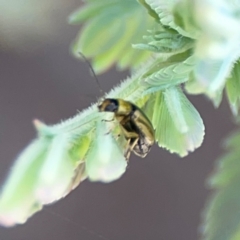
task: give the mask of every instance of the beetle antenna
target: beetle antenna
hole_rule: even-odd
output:
[[[84,60],[87,64],[90,69],[97,84],[99,88],[98,90],[99,90],[102,95],[103,93],[103,91],[101,87],[98,79],[93,68],[91,64],[84,54],[82,52],[78,52],[79,54]]]

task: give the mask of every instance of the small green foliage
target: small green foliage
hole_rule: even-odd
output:
[[[141,41],[143,35],[147,29],[151,29],[154,25],[154,21],[140,5],[134,0],[103,0],[99,1],[97,0],[91,1],[87,0],[86,5],[73,13],[69,18],[69,23],[76,24],[84,23],[81,33],[76,39],[72,49],[75,56],[79,57],[79,51],[84,53],[87,57],[93,58],[93,66],[96,72],[103,72],[116,62],[118,69],[125,69],[131,67],[137,67],[151,55],[147,52],[142,52],[131,47],[131,44],[137,42]]]
[[[43,139],[39,139],[32,142],[22,153],[19,157],[12,169],[10,175],[5,184],[2,190],[0,201],[0,222],[5,226],[11,226],[17,223],[24,223],[26,220],[28,218],[37,211],[41,209],[41,206],[36,202],[34,194],[36,187],[36,182],[39,180],[36,177],[39,171],[43,164],[45,153],[48,147],[48,142]]]
[[[240,178],[240,150],[239,146],[240,140],[240,132],[236,132],[228,138],[225,145],[227,149],[227,153],[222,157],[218,161],[217,167],[215,173],[209,181],[210,187],[216,190],[206,208],[204,216],[204,226],[203,224],[204,233],[203,239],[208,240],[238,240],[240,229],[240,217],[239,213],[240,205],[240,190],[239,186]]]
[[[88,174],[88,178],[92,181],[110,182],[119,178],[125,171],[127,166],[127,162],[124,156],[124,148],[122,147],[122,143],[119,143],[120,140],[125,142],[126,145],[126,141],[122,136],[117,138],[110,134],[110,129],[106,126],[110,124],[114,126],[112,122],[99,121],[97,125],[95,138],[92,143],[90,147],[89,152],[86,157],[86,170]]]
[[[150,31],[149,29],[149,35],[144,35],[143,38],[147,43],[146,44],[142,43],[138,44],[133,44],[133,47],[139,49],[146,50],[154,52],[161,53],[175,54],[179,52],[182,52],[188,49],[193,47],[193,43],[192,39],[183,36],[173,29],[163,28],[161,30],[157,31]]]
[[[134,74],[104,96],[111,98],[121,98],[132,102],[144,110],[154,126],[157,145],[183,157],[200,146],[204,136],[204,126],[200,115],[184,94],[182,88],[193,94],[204,94],[212,100],[215,106],[220,105],[225,87],[230,106],[234,114],[238,115],[240,90],[239,71],[240,65],[238,60],[240,53],[239,47],[240,35],[240,6],[237,1],[159,0],[86,0],[85,5],[73,13],[69,18],[70,24],[83,24],[81,32],[72,45],[72,51],[78,58],[80,51],[92,59],[94,68],[99,74],[114,64],[120,69],[130,68]],[[124,152],[126,148],[126,140],[120,135],[121,131],[116,121],[104,122],[114,116],[99,112],[95,104],[70,119],[49,127],[36,119],[34,123],[39,135],[18,157],[2,190],[0,200],[0,224],[7,226],[25,222],[32,214],[41,209],[42,205],[50,203],[63,197],[76,187],[87,177],[92,181],[110,182],[117,179],[125,172],[127,164],[124,159]],[[237,240],[239,236],[240,218],[238,212],[240,208],[239,177],[239,134],[229,141],[230,152],[223,157],[217,173],[211,181],[213,187],[218,189],[205,213],[205,235],[207,240]]]
[[[150,14],[156,18],[156,15],[160,24],[165,27],[176,31],[183,36],[193,38],[195,38],[195,33],[194,35],[192,31],[188,32],[183,29],[180,24],[176,23],[174,14],[174,10],[177,5],[179,1],[175,0],[171,0],[167,1],[163,0],[146,0],[140,2],[144,2],[144,6],[151,12],[154,11],[154,13]],[[190,6],[187,6],[181,14],[183,17],[188,10],[186,9]]]
[[[170,56],[185,52],[189,53],[183,61],[192,55],[194,58],[192,65],[191,81],[186,82],[186,89],[189,93],[196,94],[203,93],[211,99],[216,107],[220,105],[222,98],[222,94],[227,78],[230,74],[234,64],[240,54],[238,48],[240,36],[239,31],[235,31],[240,25],[240,6],[233,1],[226,1],[221,4],[217,2],[184,0],[180,1],[174,0],[169,1],[161,0],[139,0],[139,5],[135,0],[95,1],[87,1],[85,6],[71,15],[70,20],[71,23],[83,23],[84,25],[80,38],[75,41],[73,48],[76,56],[80,50],[85,53],[87,57],[93,57],[93,63],[96,70],[100,72],[106,69],[116,62],[118,69],[123,69],[129,67],[134,68],[143,62],[149,57],[149,52],[156,53],[156,64],[160,65],[151,73],[157,79],[161,79],[162,66]],[[202,9],[205,9],[204,14],[204,19],[202,16]],[[147,9],[148,17],[142,6]],[[136,51],[133,49],[140,49],[143,51]],[[230,108],[235,108],[232,103]],[[176,79],[173,74],[172,79]],[[179,80],[178,84],[183,83]],[[130,48],[131,44],[134,48]]]
[[[142,81],[144,85],[149,85],[148,92],[155,92],[159,90],[166,89],[170,87],[184,83],[188,81],[190,73],[193,71],[194,61],[194,57],[189,54],[191,53],[187,52],[182,53],[174,55],[170,57],[163,62],[160,60],[156,61],[142,77]]]
[[[155,136],[156,140],[161,147],[165,148],[171,152],[176,153],[183,157],[187,155],[189,151],[192,151],[201,145],[204,135],[204,126],[201,118],[198,112],[188,100],[179,88],[171,87],[162,92],[160,92],[151,96],[151,100],[149,101],[149,105],[154,106],[151,112],[147,111],[146,112],[153,125],[155,129]],[[146,108],[151,109],[149,106]]]

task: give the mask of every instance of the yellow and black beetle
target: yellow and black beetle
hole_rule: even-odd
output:
[[[128,160],[132,151],[134,154],[143,158],[147,155],[155,141],[154,133],[154,129],[151,122],[141,109],[131,102],[120,99],[107,98],[98,106],[99,112],[113,112],[117,121],[118,121],[122,130],[123,134],[127,141],[127,148],[125,152],[125,156],[126,160]]]

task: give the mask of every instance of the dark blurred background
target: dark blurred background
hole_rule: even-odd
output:
[[[86,180],[70,195],[35,215],[23,225],[8,229],[0,228],[0,240],[67,240],[96,240],[100,239],[117,240],[127,239],[148,240],[194,240],[199,238],[199,226],[204,205],[210,193],[206,188],[206,179],[214,169],[214,160],[222,154],[221,141],[226,134],[234,128],[227,104],[225,100],[219,109],[215,110],[210,101],[202,97],[189,96],[202,116],[206,127],[206,135],[202,147],[183,159],[155,146],[147,157],[143,159],[132,156],[128,169],[121,179],[110,184],[92,183]],[[68,26],[67,21],[67,16],[80,5],[80,1],[75,0],[35,0],[9,1],[0,0],[0,175],[0,181],[2,185],[14,160],[18,154],[35,136],[35,131],[32,125],[32,120],[37,117],[50,125],[72,116],[78,111],[86,107],[98,96],[99,92],[86,64],[73,58],[69,52],[69,46],[78,32],[79,26]],[[103,89],[107,91],[114,85],[127,76],[127,72],[120,73],[112,69],[99,77]]]

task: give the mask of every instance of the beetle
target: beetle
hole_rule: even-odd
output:
[[[154,130],[151,122],[141,109],[137,106],[131,102],[121,99],[105,98],[102,103],[98,105],[99,112],[113,112],[115,117],[118,122],[120,126],[124,136],[127,141],[127,148],[124,155],[127,161],[128,160],[132,151],[134,154],[143,158],[148,154],[151,148],[155,141]]]

